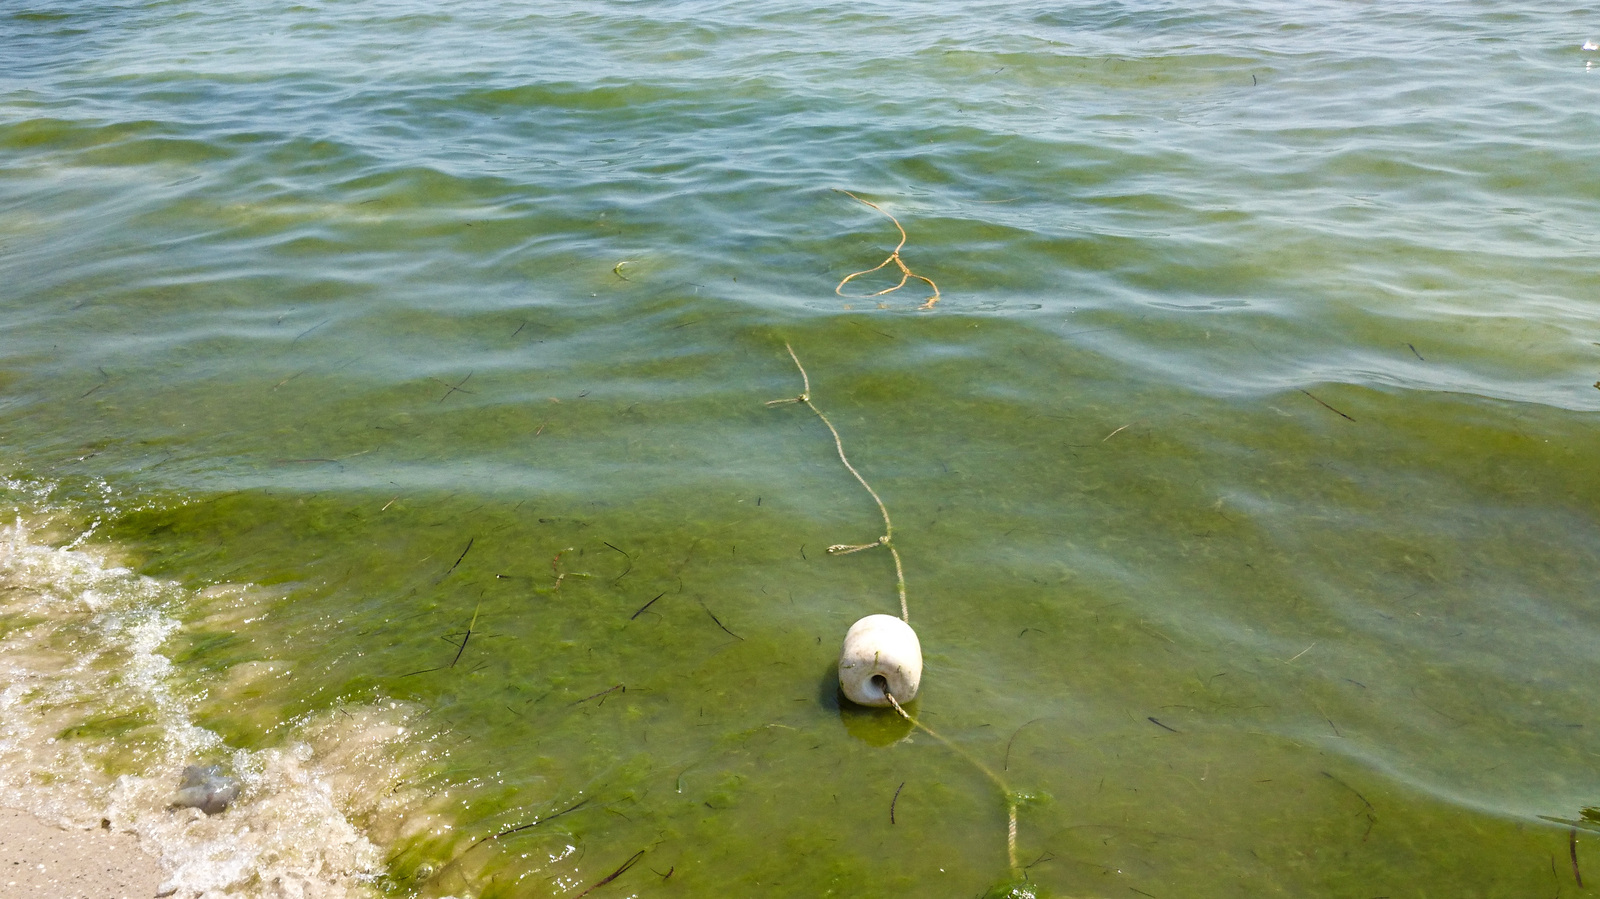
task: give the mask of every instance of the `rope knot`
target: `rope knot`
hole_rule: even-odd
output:
[[[842,555],[858,552],[881,546],[889,546],[889,537],[885,535],[870,543],[858,545],[840,544],[832,545],[827,548],[827,553]]]

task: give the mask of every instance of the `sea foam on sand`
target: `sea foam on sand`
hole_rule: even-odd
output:
[[[93,549],[54,546],[37,534],[40,524],[18,520],[0,530],[0,668],[0,806],[26,810],[43,821],[77,829],[103,828],[133,836],[162,866],[161,894],[190,899],[232,897],[351,899],[378,895],[375,883],[385,875],[383,844],[446,826],[422,790],[430,749],[407,738],[413,708],[387,701],[348,705],[290,723],[286,738],[269,747],[235,748],[192,720],[199,688],[185,682],[161,648],[181,626],[179,617],[226,615],[244,625],[263,593],[245,585],[196,591],[132,573]],[[223,813],[207,816],[201,809],[172,807],[184,767],[199,762],[219,764],[237,778],[242,791]],[[241,682],[278,672],[271,661],[240,666],[225,680]]]

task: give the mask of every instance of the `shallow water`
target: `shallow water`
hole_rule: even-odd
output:
[[[1011,4],[634,4],[170,3],[5,11],[0,85],[0,499],[6,510],[0,789],[9,804],[135,831],[163,855],[179,895],[974,895],[1017,878],[1048,895],[1498,895],[1571,892],[1593,855],[1583,810],[1598,804],[1596,472],[1597,206],[1598,7],[1516,13],[1481,4],[1098,3],[1070,10]],[[915,714],[1023,796],[1011,869],[1004,795],[963,755],[882,715],[839,707],[830,666],[850,622],[895,607],[893,562],[881,551],[829,557],[827,545],[875,540],[882,521],[805,407],[765,404],[801,391],[785,342],[805,361],[814,397],[892,513],[927,667]],[[866,299],[836,296],[839,279],[882,261],[900,238],[888,217],[830,188],[853,190],[905,226],[904,263],[937,282]],[[224,814],[166,808],[187,764],[222,764],[245,788]],[[850,282],[862,295],[894,285],[882,271]]]

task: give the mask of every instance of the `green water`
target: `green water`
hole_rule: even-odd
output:
[[[171,745],[219,760],[273,758],[307,742],[306,764],[340,783],[320,820],[346,820],[378,846],[376,866],[339,888],[404,896],[981,895],[1004,884],[1054,896],[1575,896],[1583,867],[1600,868],[1583,815],[1597,804],[1600,483],[1589,458],[1597,408],[1595,82],[1583,49],[1600,12],[1509,13],[1474,4],[1101,4],[1053,11],[1007,4],[887,5],[502,5],[175,3],[4,12],[11,48],[0,84],[0,456],[8,517],[39,522],[32,543],[114,554],[161,588],[122,586],[110,609],[38,631],[83,588],[8,568],[7,595],[56,597],[7,612],[2,636],[68,658],[109,639],[116,615],[164,614],[157,694],[96,687],[45,702],[16,680],[7,713],[36,715],[108,777],[166,778]],[[765,404],[801,391],[785,342],[805,361],[815,400],[892,513],[927,671],[913,713],[1021,795],[1014,870],[1007,859],[1007,798],[963,755],[886,714],[840,706],[833,665],[850,622],[898,606],[887,553],[826,554],[880,535],[877,508],[838,462],[828,430],[802,406]],[[421,759],[385,787],[372,759],[308,737],[308,724],[389,704],[408,711],[396,752]],[[832,188],[856,190],[906,227],[905,262],[943,292],[930,310],[920,283],[874,299],[840,298],[834,285],[895,249],[894,223]],[[79,775],[22,758],[0,733],[0,796]],[[271,802],[270,780],[243,761],[245,800],[205,825],[224,835]],[[273,895],[273,872],[248,868],[210,881],[228,895]],[[176,720],[216,736],[171,744]],[[315,883],[333,878],[310,861],[283,864]]]

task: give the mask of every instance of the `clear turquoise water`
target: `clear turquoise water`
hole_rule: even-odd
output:
[[[9,801],[43,808],[66,781],[91,821],[105,808],[164,852],[184,894],[279,895],[286,877],[357,895],[975,895],[1020,878],[1042,896],[1451,896],[1571,893],[1592,854],[1582,810],[1600,803],[1598,474],[1590,463],[1600,408],[1598,74],[1600,7],[1517,12],[1479,3],[965,4],[244,3],[173,1],[0,10],[0,456],[10,529],[4,634],[11,653],[0,775]],[[916,713],[1022,793],[1015,871],[1007,863],[1005,800],[962,756],[882,715],[839,707],[830,671],[843,631],[860,615],[894,610],[892,562],[879,552],[829,558],[822,548],[877,537],[877,511],[837,462],[828,432],[803,407],[763,405],[800,390],[785,342],[806,362],[816,399],[893,513],[928,671]],[[233,761],[248,788],[237,807],[187,830],[167,825],[160,788],[186,759]],[[212,848],[313,819],[373,846],[344,868],[279,847],[228,868]],[[831,189],[855,190],[905,225],[904,261],[943,291],[931,310],[919,283],[875,299],[840,298],[838,280],[880,262],[900,238],[889,219]],[[327,729],[393,707],[382,760],[350,749],[376,732]],[[302,781],[330,784],[324,805],[273,805]],[[68,763],[25,750],[47,737],[74,748]]]

